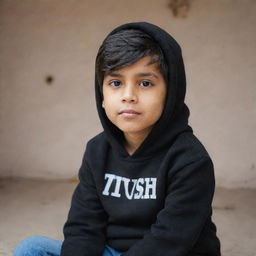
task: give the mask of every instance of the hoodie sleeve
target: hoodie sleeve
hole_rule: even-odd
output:
[[[215,184],[213,166],[211,159],[208,157],[203,157],[197,161],[183,167],[173,174],[170,173],[168,179],[168,185],[164,208],[158,213],[156,221],[151,227],[150,232],[145,235],[143,239],[134,244],[128,251],[123,254],[125,256],[147,256],[151,255],[158,256],[168,255],[173,256],[188,256],[190,251],[197,240],[203,228],[205,223],[211,214],[212,210],[211,206],[214,192]]]
[[[70,212],[69,210],[68,218],[63,228],[64,234],[64,240],[61,251],[61,256],[98,256],[103,254],[105,243],[105,229],[107,218],[106,214],[97,195],[95,184],[89,167],[86,161],[86,153],[85,155],[79,173],[79,177],[80,181],[75,190],[72,198]]]

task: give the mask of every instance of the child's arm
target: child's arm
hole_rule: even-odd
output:
[[[123,256],[148,256],[152,255],[157,256],[167,255],[174,256],[187,256],[190,251],[197,240],[203,228],[205,223],[211,214],[212,209],[211,205],[213,197],[215,184],[214,178],[213,165],[211,159],[208,157],[204,157],[187,165],[178,170],[174,173],[169,173],[169,186],[167,190],[167,194],[164,207],[158,214],[156,222],[151,227],[150,232],[145,235],[143,239],[134,244]]]
[[[63,229],[65,238],[63,244],[61,252],[61,256],[95,256],[102,255],[105,245],[105,237],[104,232],[106,224],[107,218],[106,214],[99,200],[93,179],[91,172],[84,156],[83,162],[79,172],[79,176],[80,182],[76,188],[73,195],[67,222],[65,224]]]

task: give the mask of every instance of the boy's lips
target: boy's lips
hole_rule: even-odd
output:
[[[124,117],[135,117],[139,115],[140,115],[140,113],[132,109],[124,109],[126,110],[122,110],[119,112],[119,116],[120,115]]]

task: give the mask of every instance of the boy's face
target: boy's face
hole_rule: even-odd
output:
[[[103,84],[103,100],[102,105],[109,120],[128,136],[137,135],[145,137],[149,134],[153,126],[161,116],[164,106],[166,94],[166,84],[162,75],[158,68],[158,63],[148,64],[150,61],[150,57],[146,56],[131,65],[112,72],[104,77]]]

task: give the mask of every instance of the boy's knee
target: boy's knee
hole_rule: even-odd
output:
[[[13,256],[44,256],[45,254],[44,250],[43,252],[43,248],[41,245],[42,241],[44,238],[45,237],[37,236],[31,236],[21,241],[15,248]]]

